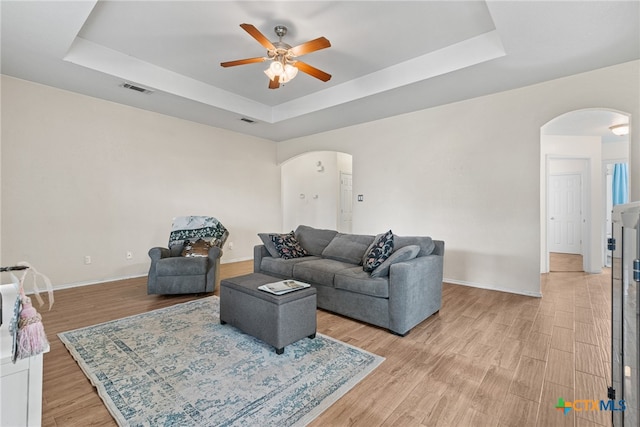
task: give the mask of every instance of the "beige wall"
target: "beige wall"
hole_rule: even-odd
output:
[[[290,160],[281,165],[283,226],[282,231],[287,232],[295,229],[298,225],[303,224],[318,228],[338,230],[340,226],[340,172],[351,173],[351,156],[343,153],[325,151],[309,153]],[[317,163],[322,162],[322,170],[318,172]]]
[[[280,168],[276,163],[276,146],[273,142],[178,119],[4,76],[2,83],[2,263],[9,264],[24,260],[30,262],[60,286],[147,274],[149,264],[147,252],[152,246],[166,246],[172,218],[181,215],[214,215],[230,230],[229,242],[234,242],[233,251],[225,247],[222,262],[251,259],[259,231],[279,228],[281,221],[280,204]],[[92,257],[91,265],[83,264],[86,254]],[[127,250],[135,255],[131,261],[125,259]]]
[[[424,234],[446,241],[445,278],[451,282],[532,295],[540,294],[540,128],[550,120],[564,113],[585,108],[607,108],[631,113],[632,125],[640,118],[639,61],[632,62],[527,87],[302,138],[278,143],[278,161],[282,162],[307,151],[328,150],[344,151],[353,155],[353,194],[364,194],[365,202],[354,202],[353,232],[375,234],[390,228],[398,234]],[[640,182],[640,144],[636,125],[631,134],[631,182]],[[632,199],[640,200],[640,187],[632,186]]]
[[[231,229],[234,251],[225,250],[223,261],[251,258],[256,232],[282,228],[279,164],[306,152],[331,150],[353,154],[354,195],[364,194],[365,202],[354,202],[353,232],[372,234],[391,229],[397,234],[427,234],[446,241],[445,278],[451,282],[539,296],[540,246],[540,127],[560,114],[585,108],[607,108],[631,114],[630,157],[632,200],[640,200],[640,155],[640,142],[636,125],[640,115],[639,60],[545,83],[275,144],[266,141],[6,77],[2,77],[2,261],[6,264],[21,260],[31,261],[58,284],[90,282],[146,273],[148,247],[165,244],[171,219],[175,215],[211,213]],[[84,255],[92,255],[93,265],[83,265]],[[134,261],[124,260],[127,250],[134,251]]]

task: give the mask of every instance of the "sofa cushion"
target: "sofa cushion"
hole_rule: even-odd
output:
[[[338,232],[334,230],[318,229],[304,225],[299,225],[295,231],[295,236],[300,244],[309,254],[319,256],[321,255],[323,251],[328,245]]]
[[[419,257],[430,255],[434,251],[435,245],[431,237],[423,236],[402,236],[394,235],[394,247],[396,250],[399,248],[410,245],[417,245],[420,247],[420,251],[418,254]]]
[[[299,258],[285,259],[277,257],[263,257],[261,261],[260,269],[262,272],[275,274],[276,276],[293,277],[293,268],[298,263],[321,258],[310,256]]]
[[[258,233],[258,235],[266,249],[272,257],[278,257],[280,256],[270,236],[277,233]]]
[[[293,230],[289,234],[270,234],[270,237],[273,242],[280,257],[286,259],[304,257],[308,255],[307,251],[301,246],[295,237]]]
[[[385,298],[389,298],[389,286],[388,277],[383,277],[373,278],[360,267],[354,267],[336,272],[334,282],[334,287],[337,289],[342,289],[357,293],[376,297]]]
[[[392,232],[390,229],[388,232],[378,235],[365,253],[363,260],[363,270],[366,272],[372,272],[390,256],[394,248],[394,237]]]
[[[325,258],[341,261],[357,265],[360,265],[365,252],[374,240],[374,236],[338,233],[323,251],[321,255]]]
[[[334,274],[338,271],[354,267],[354,265],[349,263],[330,259],[320,258],[321,259],[309,260],[295,264],[293,268],[293,278],[307,283],[332,287],[334,286]]]
[[[208,257],[169,257],[157,261],[156,266],[156,272],[158,276],[204,275],[207,271],[208,263]]]
[[[391,265],[395,263],[407,261],[416,258],[421,248],[417,245],[409,245],[404,247],[394,250],[388,258],[371,272],[371,277],[383,277],[389,275],[389,270]]]

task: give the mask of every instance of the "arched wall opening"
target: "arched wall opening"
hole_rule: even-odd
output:
[[[568,112],[554,118],[541,127],[541,181],[540,185],[541,273],[550,272],[550,254],[566,254],[582,256],[582,271],[599,274],[608,262],[605,242],[611,229],[610,216],[612,205],[612,176],[615,163],[629,165],[630,153],[629,135],[615,136],[609,128],[614,125],[630,122],[630,113],[604,108],[591,108]],[[631,191],[627,187],[627,198]]]
[[[318,228],[337,230],[348,234],[352,229],[352,208],[353,204],[352,187],[353,162],[350,154],[333,151],[313,151],[288,159],[281,164],[281,198],[283,222],[282,226],[284,231],[294,230],[299,225],[306,225]]]

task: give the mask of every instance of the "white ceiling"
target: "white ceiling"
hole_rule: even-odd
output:
[[[371,1],[198,1],[0,1],[2,22],[1,69],[3,74],[226,129],[280,141],[510,89],[633,60],[640,59],[640,2],[636,1]],[[239,27],[241,23],[253,24],[272,41],[277,41],[272,27],[284,24],[290,29],[284,41],[293,46],[324,35],[333,46],[300,58],[305,62],[333,75],[327,84],[303,73],[277,90],[269,90],[265,62],[229,68],[220,67],[220,62],[266,55],[265,48]],[[155,90],[148,95],[121,88],[124,81]],[[251,125],[239,120],[244,117],[257,121]]]

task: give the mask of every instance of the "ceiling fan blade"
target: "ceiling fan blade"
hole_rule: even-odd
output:
[[[293,65],[301,71],[325,82],[331,79],[331,75],[325,72],[305,63],[300,61],[296,61]]]
[[[239,25],[247,32],[263,46],[268,50],[275,50],[275,47],[254,25],[244,23]]]
[[[275,76],[274,79],[269,81],[269,89],[275,89],[279,88],[279,76]]]
[[[330,47],[331,45],[328,39],[324,37],[319,37],[319,38],[312,40],[289,49],[289,52],[296,56],[300,56],[319,50]]]
[[[223,67],[229,67],[248,64],[262,62],[263,62],[269,59],[268,58],[262,57],[257,57],[253,58],[249,58],[245,59],[223,62],[220,65]]]

